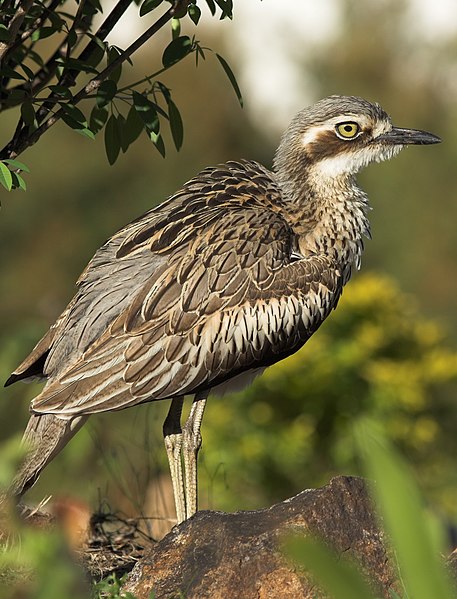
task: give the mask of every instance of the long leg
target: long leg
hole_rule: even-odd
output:
[[[172,399],[171,405],[163,426],[164,441],[167,453],[172,481],[177,520],[178,524],[186,519],[185,500],[183,482],[183,477],[181,453],[182,441],[181,416],[184,396],[180,396]]]
[[[183,448],[185,471],[186,517],[189,518],[197,512],[197,457],[202,441],[200,430],[208,392],[196,395],[188,418],[184,426],[183,433]]]

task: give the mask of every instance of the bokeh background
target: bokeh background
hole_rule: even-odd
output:
[[[355,418],[368,414],[383,424],[412,466],[426,497],[434,509],[451,519],[457,517],[457,207],[455,166],[457,155],[457,11],[452,2],[408,0],[328,0],[317,2],[235,0],[234,21],[215,22],[205,9],[196,37],[230,61],[242,89],[245,106],[242,110],[217,60],[211,55],[197,67],[190,56],[163,77],[183,115],[186,137],[180,154],[170,148],[164,161],[144,134],[112,167],[108,166],[101,137],[93,143],[60,123],[20,158],[30,167],[27,193],[2,194],[0,221],[0,375],[4,381],[70,300],[76,279],[97,248],[118,228],[158,203],[205,166],[236,158],[253,158],[270,167],[279,136],[296,110],[330,93],[361,95],[380,102],[399,126],[428,129],[445,140],[440,146],[408,148],[392,162],[369,167],[359,178],[371,200],[373,240],[367,243],[362,271],[348,284],[338,309],[301,352],[271,368],[245,393],[210,401],[203,425],[203,446],[200,459],[200,506],[228,510],[265,507],[305,488],[323,484],[335,475],[360,473],[351,430]],[[95,508],[106,505],[129,514],[172,515],[167,467],[161,432],[167,405],[156,403],[115,414],[95,416],[46,470],[27,501],[38,501],[47,495],[75,497]],[[2,391],[0,406],[0,437],[5,440],[22,431],[28,417],[28,403],[41,387],[18,384]],[[138,79],[159,66],[164,38],[153,41],[125,76],[127,81]],[[113,42],[125,47],[141,24],[134,15],[113,33]],[[8,140],[18,115],[12,113],[3,118],[0,131],[2,144]],[[182,32],[192,35],[196,28],[188,19],[182,22]]]

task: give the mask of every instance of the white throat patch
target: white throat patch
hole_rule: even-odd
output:
[[[324,178],[332,178],[347,174],[354,174],[372,162],[380,162],[391,158],[400,152],[403,147],[402,145],[388,146],[384,147],[374,144],[375,145],[365,147],[353,152],[346,152],[336,156],[325,158],[315,163],[312,167],[316,174]]]

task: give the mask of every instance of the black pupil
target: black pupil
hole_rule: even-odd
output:
[[[353,126],[351,125],[345,125],[344,130],[345,128],[345,131],[349,133],[352,132],[353,128]]]

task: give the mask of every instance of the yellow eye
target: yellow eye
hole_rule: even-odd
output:
[[[346,139],[351,139],[355,138],[360,131],[360,128],[358,124],[354,122],[344,122],[336,125],[336,131],[339,137]]]

